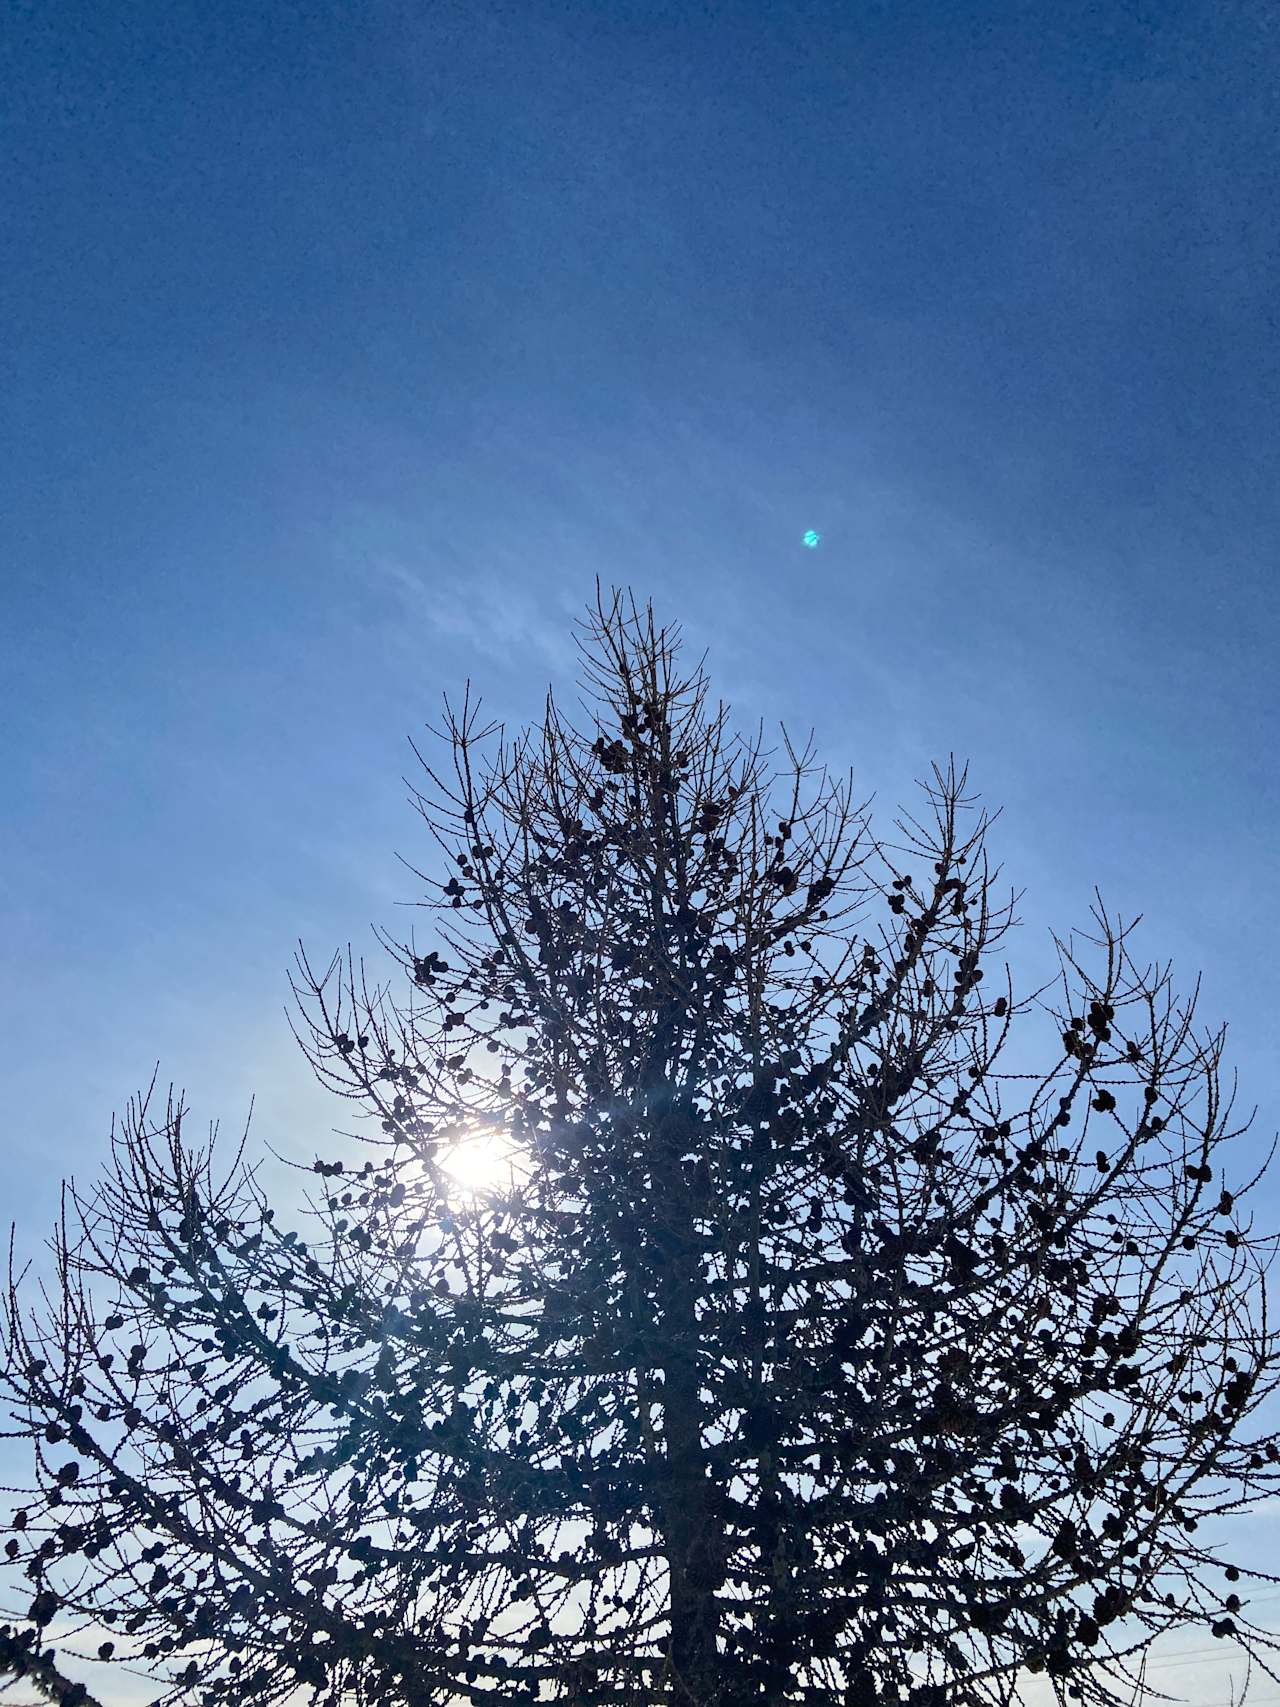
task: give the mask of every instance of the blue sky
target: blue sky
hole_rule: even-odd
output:
[[[744,721],[787,719],[876,794],[884,829],[933,760],[955,750],[1000,820],[992,844],[1023,896],[1017,958],[1048,977],[1051,928],[1086,926],[1094,884],[1186,986],[1200,970],[1205,1022],[1224,1020],[1258,1143],[1277,1122],[1275,932],[1280,350],[1276,337],[1280,43],[1271,6],[1251,3],[743,4],[130,4],[9,5],[1,31],[0,714],[4,727],[2,1050],[9,1099],[6,1206],[34,1251],[64,1172],[95,1172],[112,1113],[153,1068],[189,1087],[196,1114],[238,1130],[255,1090],[257,1137],[304,1156],[342,1116],[314,1091],[283,1019],[291,945],[366,947],[415,887],[394,856],[424,857],[400,779],[442,691],[473,677],[497,713],[520,721],[573,672],[567,629],[601,574],[678,618]]]

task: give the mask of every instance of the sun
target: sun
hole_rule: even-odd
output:
[[[522,1152],[504,1128],[475,1123],[442,1140],[435,1159],[443,1173],[466,1195],[483,1195],[512,1187],[521,1175]]]

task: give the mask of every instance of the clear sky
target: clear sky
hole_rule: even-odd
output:
[[[1225,1020],[1258,1145],[1280,1125],[1275,925],[1278,717],[1280,27],[1271,0],[827,3],[327,3],[27,0],[0,21],[0,719],[3,725],[1,1062],[9,1095],[2,1205],[34,1252],[64,1172],[97,1170],[112,1113],[153,1069],[188,1086],[196,1115],[238,1130],[257,1091],[256,1138],[305,1157],[342,1116],[315,1093],[282,1016],[294,939],[321,958],[348,939],[374,953],[369,923],[403,924],[416,886],[394,856],[426,857],[400,778],[442,692],[472,677],[503,717],[535,713],[547,681],[572,682],[568,626],[600,577],[629,585],[684,628],[745,721],[787,719],[876,794],[884,829],[931,761],[955,750],[999,821],[992,844],[1023,896],[1018,957],[1047,978],[1050,930],[1086,926],[1094,884],[1185,987],[1201,972],[1204,1021]]]

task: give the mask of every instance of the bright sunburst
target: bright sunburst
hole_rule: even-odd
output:
[[[475,1125],[459,1132],[457,1136],[443,1141],[436,1155],[439,1167],[466,1194],[479,1195],[508,1188],[513,1185],[520,1172],[521,1151],[503,1128]]]

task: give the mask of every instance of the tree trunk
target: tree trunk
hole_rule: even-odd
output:
[[[674,1699],[691,1707],[713,1707],[720,1699],[719,1608],[715,1592],[723,1580],[724,1536],[706,1471],[695,1299],[699,1290],[698,1249],[688,1190],[679,1158],[681,1142],[671,1123],[659,1136],[660,1166],[654,1174],[663,1196],[660,1208],[667,1250],[659,1291],[665,1457],[661,1518],[670,1576],[670,1660]]]

